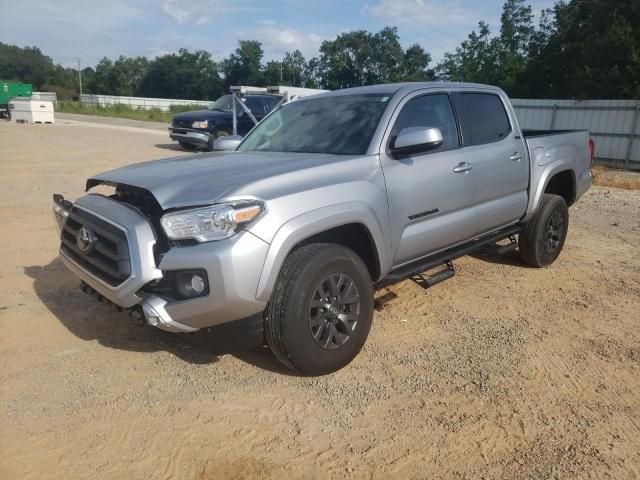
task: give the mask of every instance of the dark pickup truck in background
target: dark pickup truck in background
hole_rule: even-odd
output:
[[[186,149],[201,148],[208,150],[213,150],[213,142],[219,137],[231,135],[233,130],[233,95],[225,95],[209,105],[207,109],[187,112],[175,115],[169,128],[170,138]],[[272,95],[247,95],[241,100],[259,122],[279,103],[280,98]],[[241,109],[237,109],[237,125],[238,135],[244,136],[252,129],[255,124],[246,112]]]

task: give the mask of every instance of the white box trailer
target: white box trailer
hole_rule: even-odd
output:
[[[54,111],[53,102],[44,100],[34,100],[33,98],[14,98],[10,100],[9,107],[11,110],[11,118],[19,123],[45,123],[54,124]]]

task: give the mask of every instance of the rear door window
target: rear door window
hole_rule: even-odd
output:
[[[499,96],[494,94],[476,93],[458,93],[453,96],[456,109],[458,113],[461,125],[464,146],[484,144],[499,141],[507,137],[511,130],[510,124],[507,113]]]

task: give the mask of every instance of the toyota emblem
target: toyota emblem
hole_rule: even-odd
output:
[[[93,248],[98,239],[93,231],[88,227],[82,226],[78,232],[76,239],[76,243],[82,255],[87,255]]]

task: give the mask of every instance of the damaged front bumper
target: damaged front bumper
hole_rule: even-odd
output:
[[[88,194],[71,203],[58,195],[54,196],[54,214],[61,233],[60,255],[64,263],[82,282],[83,290],[120,308],[128,310],[134,318],[145,320],[147,324],[172,332],[189,332],[251,316],[264,310],[265,303],[256,299],[257,286],[269,245],[246,231],[226,240],[172,248],[157,259],[154,255],[156,235],[150,221],[136,209],[102,195]],[[206,278],[207,288],[203,295],[187,299],[155,292],[154,286],[171,277],[171,273],[185,270],[201,270]],[[87,247],[93,241],[93,247]]]

